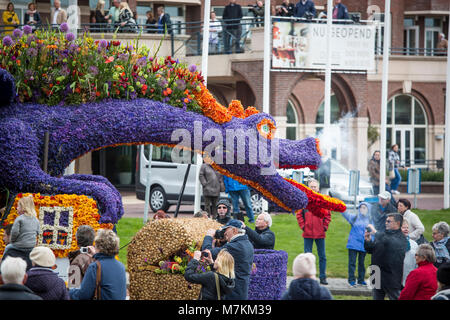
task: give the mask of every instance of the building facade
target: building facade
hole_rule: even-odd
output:
[[[387,138],[386,144],[388,148],[395,143],[400,145],[401,158],[407,166],[436,167],[435,160],[443,159],[444,147],[446,68],[447,58],[444,52],[436,50],[442,32],[448,40],[450,0],[394,0],[391,5],[391,18],[392,24],[388,95]],[[376,71],[369,73],[332,72],[331,119],[332,131],[325,134],[321,131],[324,121],[324,72],[284,72],[272,71],[270,77],[270,112],[277,122],[277,135],[282,138],[301,139],[310,136],[317,136],[329,142],[333,150],[332,155],[350,169],[360,170],[362,175],[366,175],[367,162],[374,150],[380,149],[379,135],[381,119],[381,107],[382,55],[379,49],[375,58]],[[243,27],[245,37],[242,41],[244,53],[209,55],[208,88],[222,104],[226,105],[234,99],[240,99],[244,106],[255,106],[262,111],[263,97],[263,28],[246,23]],[[105,175],[116,185],[134,185],[134,174],[130,181],[121,183],[116,176],[120,155],[126,155],[131,161],[130,171],[134,173],[136,152],[135,147],[119,147],[119,149],[98,151],[76,161],[76,171],[82,173],[96,173]],[[129,0],[131,8],[136,11],[139,23],[145,23],[145,13],[149,10],[155,12],[158,5],[164,5],[175,23],[180,25],[203,20],[203,1],[197,0],[136,1]],[[384,21],[384,0],[343,0],[350,14],[356,21],[372,19]],[[88,23],[91,10],[95,10],[97,0],[78,0],[82,23]],[[177,50],[176,57],[201,66],[201,56],[186,50]],[[37,0],[37,7],[43,18],[50,16],[50,10],[53,0]],[[220,20],[228,0],[211,0],[211,7]],[[193,32],[181,27],[175,31],[175,38],[186,45]],[[254,16],[249,9],[256,3],[252,0],[236,0],[243,8],[244,17],[250,19]],[[29,2],[25,0],[14,0],[14,4],[21,20]],[[315,0],[317,13],[326,10],[326,0]],[[281,4],[282,0],[271,0],[274,9]],[[0,9],[5,9],[8,1],[0,0]],[[68,5],[68,0],[61,0],[63,9]],[[106,8],[111,7],[111,1],[106,0]],[[377,42],[378,49],[382,48],[381,42]]]

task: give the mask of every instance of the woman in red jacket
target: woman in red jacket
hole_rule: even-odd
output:
[[[313,242],[316,243],[319,260],[319,268],[320,272],[319,276],[321,285],[327,285],[328,283],[326,279],[326,265],[325,242],[326,232],[331,221],[331,214],[329,210],[318,208],[312,208],[312,212],[306,209],[300,210],[295,214],[300,227],[303,231],[304,245],[304,252],[312,252]],[[319,182],[312,178],[308,183],[308,187],[315,192],[319,192]]]
[[[399,300],[430,300],[433,295],[435,295],[438,288],[436,273],[437,273],[437,269],[433,264],[436,260],[435,254],[433,248],[427,244],[423,244],[418,247],[415,257],[418,266],[419,267],[410,272],[406,280],[405,286],[400,295]]]

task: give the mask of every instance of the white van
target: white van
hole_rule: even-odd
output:
[[[174,162],[171,155],[173,148],[165,146],[153,146],[153,150],[150,177],[150,195],[149,203],[152,211],[163,210],[167,212],[170,206],[177,204],[179,195],[181,191],[188,164],[186,163]],[[149,147],[140,145],[137,150],[136,169],[136,195],[138,199],[145,200],[145,190],[148,165]],[[190,169],[182,199],[180,204],[189,205],[193,205],[195,198],[195,179],[196,167],[195,160],[196,154],[192,153]],[[251,189],[251,199],[253,211],[255,215],[261,213],[262,209],[262,201],[260,195]],[[221,192],[220,198],[227,198],[231,204],[231,200],[225,192]],[[204,201],[202,196],[201,201],[202,209]],[[180,158],[182,158],[182,152],[186,151],[180,151]],[[243,204],[241,203],[241,207],[243,210]],[[200,194],[203,194],[201,189]]]

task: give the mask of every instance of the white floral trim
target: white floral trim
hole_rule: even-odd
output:
[[[40,232],[38,241],[39,245],[48,247],[52,249],[60,249],[65,250],[71,248],[72,241],[73,219],[73,207],[40,207],[39,210]],[[62,211],[68,211],[68,225],[67,227],[59,225],[60,216]],[[52,224],[45,224],[44,221],[45,212],[55,212],[55,217]],[[67,233],[66,244],[62,244],[58,243],[58,236],[59,232],[63,232]],[[52,231],[52,239],[50,245],[45,239],[49,236],[43,234],[46,231]]]

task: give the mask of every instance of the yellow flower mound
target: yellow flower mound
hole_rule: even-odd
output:
[[[52,249],[57,258],[66,258],[69,252],[77,250],[76,232],[79,226],[84,225],[90,225],[95,231],[99,229],[113,229],[113,224],[99,224],[100,215],[97,206],[96,201],[84,195],[66,194],[61,194],[50,196],[43,196],[38,193],[34,194],[30,193],[24,193],[16,196],[13,206],[8,216],[3,223],[4,226],[14,223],[14,220],[18,217],[17,210],[17,205],[20,198],[31,195],[34,197],[35,209],[39,220],[39,212],[40,207],[73,207],[73,218],[72,237],[71,248],[64,250],[56,250]],[[5,248],[5,244],[3,240],[4,229],[0,229],[0,254],[2,255]]]

